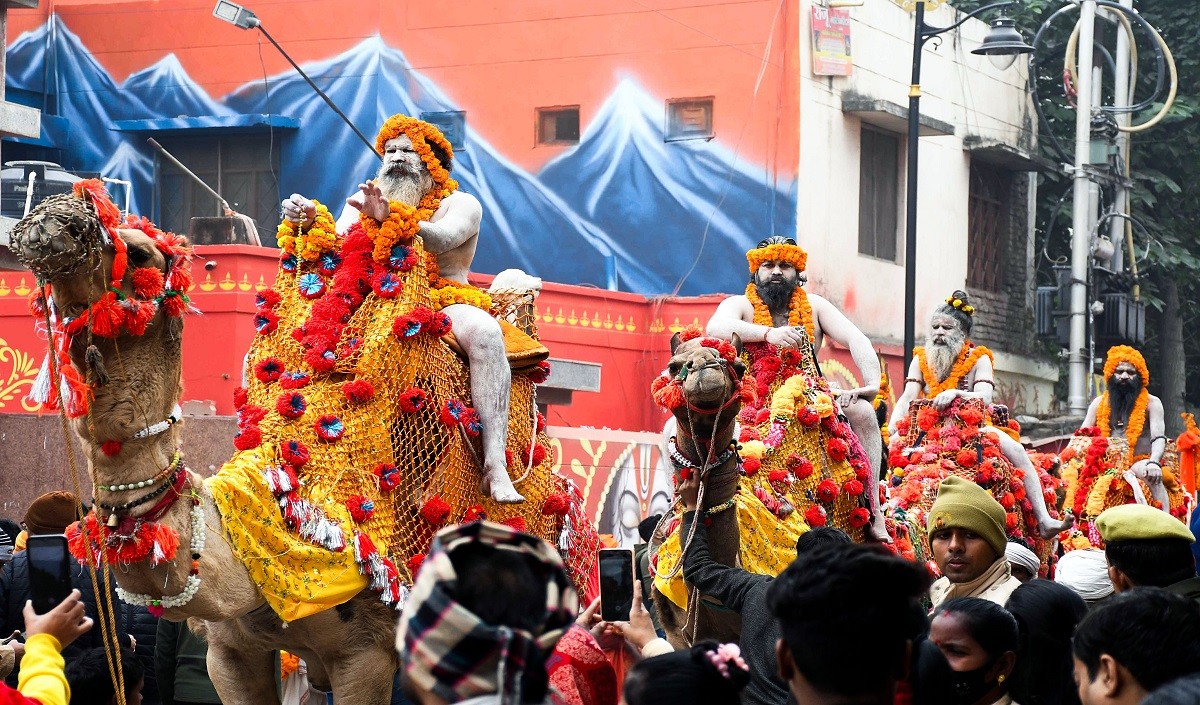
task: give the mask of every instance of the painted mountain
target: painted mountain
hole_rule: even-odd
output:
[[[744,286],[744,249],[771,232],[793,232],[794,195],[773,188],[717,142],[664,143],[660,124],[661,104],[628,80],[618,86],[576,147],[533,176],[510,162],[467,125],[464,147],[456,151],[453,172],[463,190],[480,198],[485,212],[474,270],[490,274],[514,266],[551,281],[609,287],[643,294],[737,292]],[[8,49],[9,86],[40,94],[45,57],[58,57],[58,111],[71,125],[64,167],[134,181],[132,210],[151,214],[153,157],[142,135],[113,131],[115,121],[204,116],[283,115],[300,123],[281,154],[280,193],[300,192],[338,207],[357,185],[376,171],[379,161],[294,71],[249,84],[216,101],[191,80],[173,55],[132,75],[119,88],[78,38],[56,18],[38,30],[24,34]],[[305,65],[304,69],[370,140],[387,115],[460,109],[436,85],[411,67],[404,55],[374,35],[339,56]]]

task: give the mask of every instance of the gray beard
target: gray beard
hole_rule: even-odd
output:
[[[934,343],[931,336],[927,337],[925,348],[927,361],[937,376],[937,381],[941,382],[948,378],[951,373],[954,364],[966,341],[966,335],[959,330],[948,336],[948,343],[943,345]]]
[[[422,198],[432,185],[432,178],[424,170],[419,174],[398,173],[386,172],[381,169],[375,180],[385,198],[403,203],[413,207],[418,206]]]

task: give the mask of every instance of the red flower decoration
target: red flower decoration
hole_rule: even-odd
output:
[[[924,431],[929,431],[936,425],[939,419],[939,414],[933,407],[924,407],[919,410],[917,414],[917,419],[918,427]]]
[[[356,404],[361,404],[366,402],[373,398],[375,391],[371,382],[367,380],[353,380],[355,381],[345,382],[342,386],[343,393],[350,402]]]
[[[827,442],[827,450],[830,457],[834,462],[839,462],[843,461],[847,458],[849,451],[849,444],[843,438],[830,438]]]
[[[385,463],[379,465],[374,469],[373,474],[377,477],[380,491],[387,493],[392,491],[399,485],[401,478],[401,471],[394,465]]]
[[[908,466],[910,461],[908,455],[904,453],[902,448],[896,448],[890,451],[889,450],[888,462],[889,466],[896,469],[902,469]]]
[[[761,466],[761,460],[753,457],[748,457],[743,459],[742,464],[742,469],[745,475],[752,476],[760,470]]]
[[[1010,512],[1006,514],[1006,530],[1011,532],[1017,529],[1020,524],[1019,516],[1014,512]]]
[[[551,372],[551,367],[549,362],[544,360],[529,372],[529,379],[535,384],[542,384],[548,380]]]
[[[971,406],[964,406],[959,408],[958,415],[963,422],[969,426],[976,427],[983,421],[983,413],[978,409]]]
[[[821,502],[828,503],[832,502],[836,499],[838,492],[838,487],[835,481],[827,478],[821,481],[818,486],[816,492],[817,497]]]
[[[399,404],[402,411],[409,414],[415,413],[425,406],[427,398],[427,394],[423,389],[414,386],[400,393],[399,398]]]
[[[414,581],[426,557],[425,553],[418,553],[410,557],[406,563],[410,576]]]
[[[260,307],[256,313],[253,320],[256,332],[261,335],[269,335],[277,330],[279,320],[278,316],[274,311]]]
[[[757,429],[750,426],[746,426],[741,429],[738,440],[742,443],[753,440],[761,440],[761,435]]]
[[[118,455],[122,448],[122,444],[120,441],[112,440],[101,443],[101,450],[104,455],[108,457],[112,457]]]
[[[359,495],[352,495],[346,499],[346,505],[354,521],[360,524],[372,518],[375,512],[375,506],[373,502],[365,496]]]
[[[286,372],[281,375],[279,379],[280,388],[287,390],[292,390],[302,388],[308,384],[310,380],[310,376],[306,372],[299,371],[295,372]]]
[[[310,457],[310,453],[306,445],[300,441],[296,440],[290,440],[281,445],[281,454],[285,462],[297,468],[301,467],[309,461]]]
[[[161,294],[165,284],[165,279],[161,271],[154,267],[141,267],[133,270],[131,278],[134,294],[144,299],[152,299]]]
[[[820,527],[825,525],[827,521],[827,513],[825,509],[819,505],[814,504],[809,507],[805,514],[805,522],[811,527]]]
[[[235,409],[242,407],[247,402],[248,394],[247,390],[244,387],[236,386],[233,392],[233,402]]]
[[[850,480],[843,484],[843,489],[846,494],[852,497],[857,497],[863,494],[864,490],[864,486],[862,482],[856,479],[854,480]]]
[[[809,459],[802,457],[799,462],[792,471],[798,480],[804,481],[814,473],[814,467],[812,463]]]
[[[254,369],[256,378],[263,382],[268,383],[277,381],[284,372],[284,364],[277,358],[273,357],[269,357],[262,360],[256,364]]]
[[[528,446],[524,447],[521,452],[522,459],[525,465],[539,466],[545,459],[547,451],[545,447],[540,443],[534,443],[532,450],[532,458],[530,455],[530,450]]]
[[[467,408],[460,400],[454,398],[447,400],[440,413],[439,418],[444,425],[452,427],[460,423]]]
[[[249,425],[256,425],[263,420],[268,412],[265,408],[252,404],[244,404],[238,411],[237,416],[239,427],[243,427]]]
[[[964,448],[958,451],[955,457],[956,464],[961,467],[966,468],[970,468],[975,467],[978,463],[978,454],[976,450]]]
[[[303,415],[307,409],[307,403],[303,395],[297,392],[285,392],[277,397],[276,407],[276,411],[282,416],[289,419],[296,419]]]
[[[452,508],[439,495],[435,495],[427,500],[421,508],[420,513],[425,520],[435,527],[441,526],[449,515]]]
[[[817,411],[811,407],[806,406],[797,410],[796,415],[797,420],[803,425],[810,428],[818,424],[820,417]]]
[[[411,314],[398,316],[394,320],[392,330],[393,334],[402,340],[414,337],[421,333],[422,324]]]
[[[869,510],[859,506],[851,511],[848,518],[849,525],[854,528],[861,528],[867,525],[871,520],[871,516]]]
[[[486,520],[487,516],[484,507],[481,505],[471,505],[466,510],[463,517],[462,523],[468,523],[481,520]]]
[[[449,316],[443,312],[439,311],[433,313],[425,332],[430,336],[435,338],[439,338],[449,333],[452,328],[452,322]]]
[[[271,309],[275,307],[281,300],[281,296],[278,291],[272,288],[267,288],[257,293],[256,298],[256,307],[260,308]]]
[[[998,500],[1002,507],[1003,507],[1007,510],[1012,510],[1016,504],[1015,496],[1010,492],[1005,492]]]
[[[322,440],[328,442],[334,442],[340,439],[345,431],[345,427],[343,423],[336,415],[328,414],[319,417],[314,423],[314,429],[318,437]]]
[[[537,412],[536,417],[535,433],[541,433],[545,431],[547,425],[547,421],[545,416],[541,412]]]
[[[246,450],[258,447],[262,442],[262,434],[257,425],[247,425],[239,430],[234,439],[235,448],[239,450]]]
[[[508,526],[513,529],[520,532],[527,532],[528,530],[526,520],[521,516],[515,516],[501,521],[501,523]]]
[[[554,516],[566,516],[570,508],[570,497],[565,493],[555,493],[546,498],[541,510],[543,515]]]

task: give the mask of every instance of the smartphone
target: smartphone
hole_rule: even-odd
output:
[[[29,535],[27,542],[31,595],[34,611],[40,614],[47,613],[69,596],[72,590],[70,558],[66,536],[61,534]]]
[[[633,565],[633,553],[631,549],[600,549],[599,554],[601,616],[604,621],[629,621],[632,606],[634,574]]]

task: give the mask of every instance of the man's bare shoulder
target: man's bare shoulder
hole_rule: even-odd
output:
[[[738,295],[732,295],[724,299],[718,306],[717,313],[736,311],[753,313],[753,307],[749,300],[745,295],[740,294]]]

